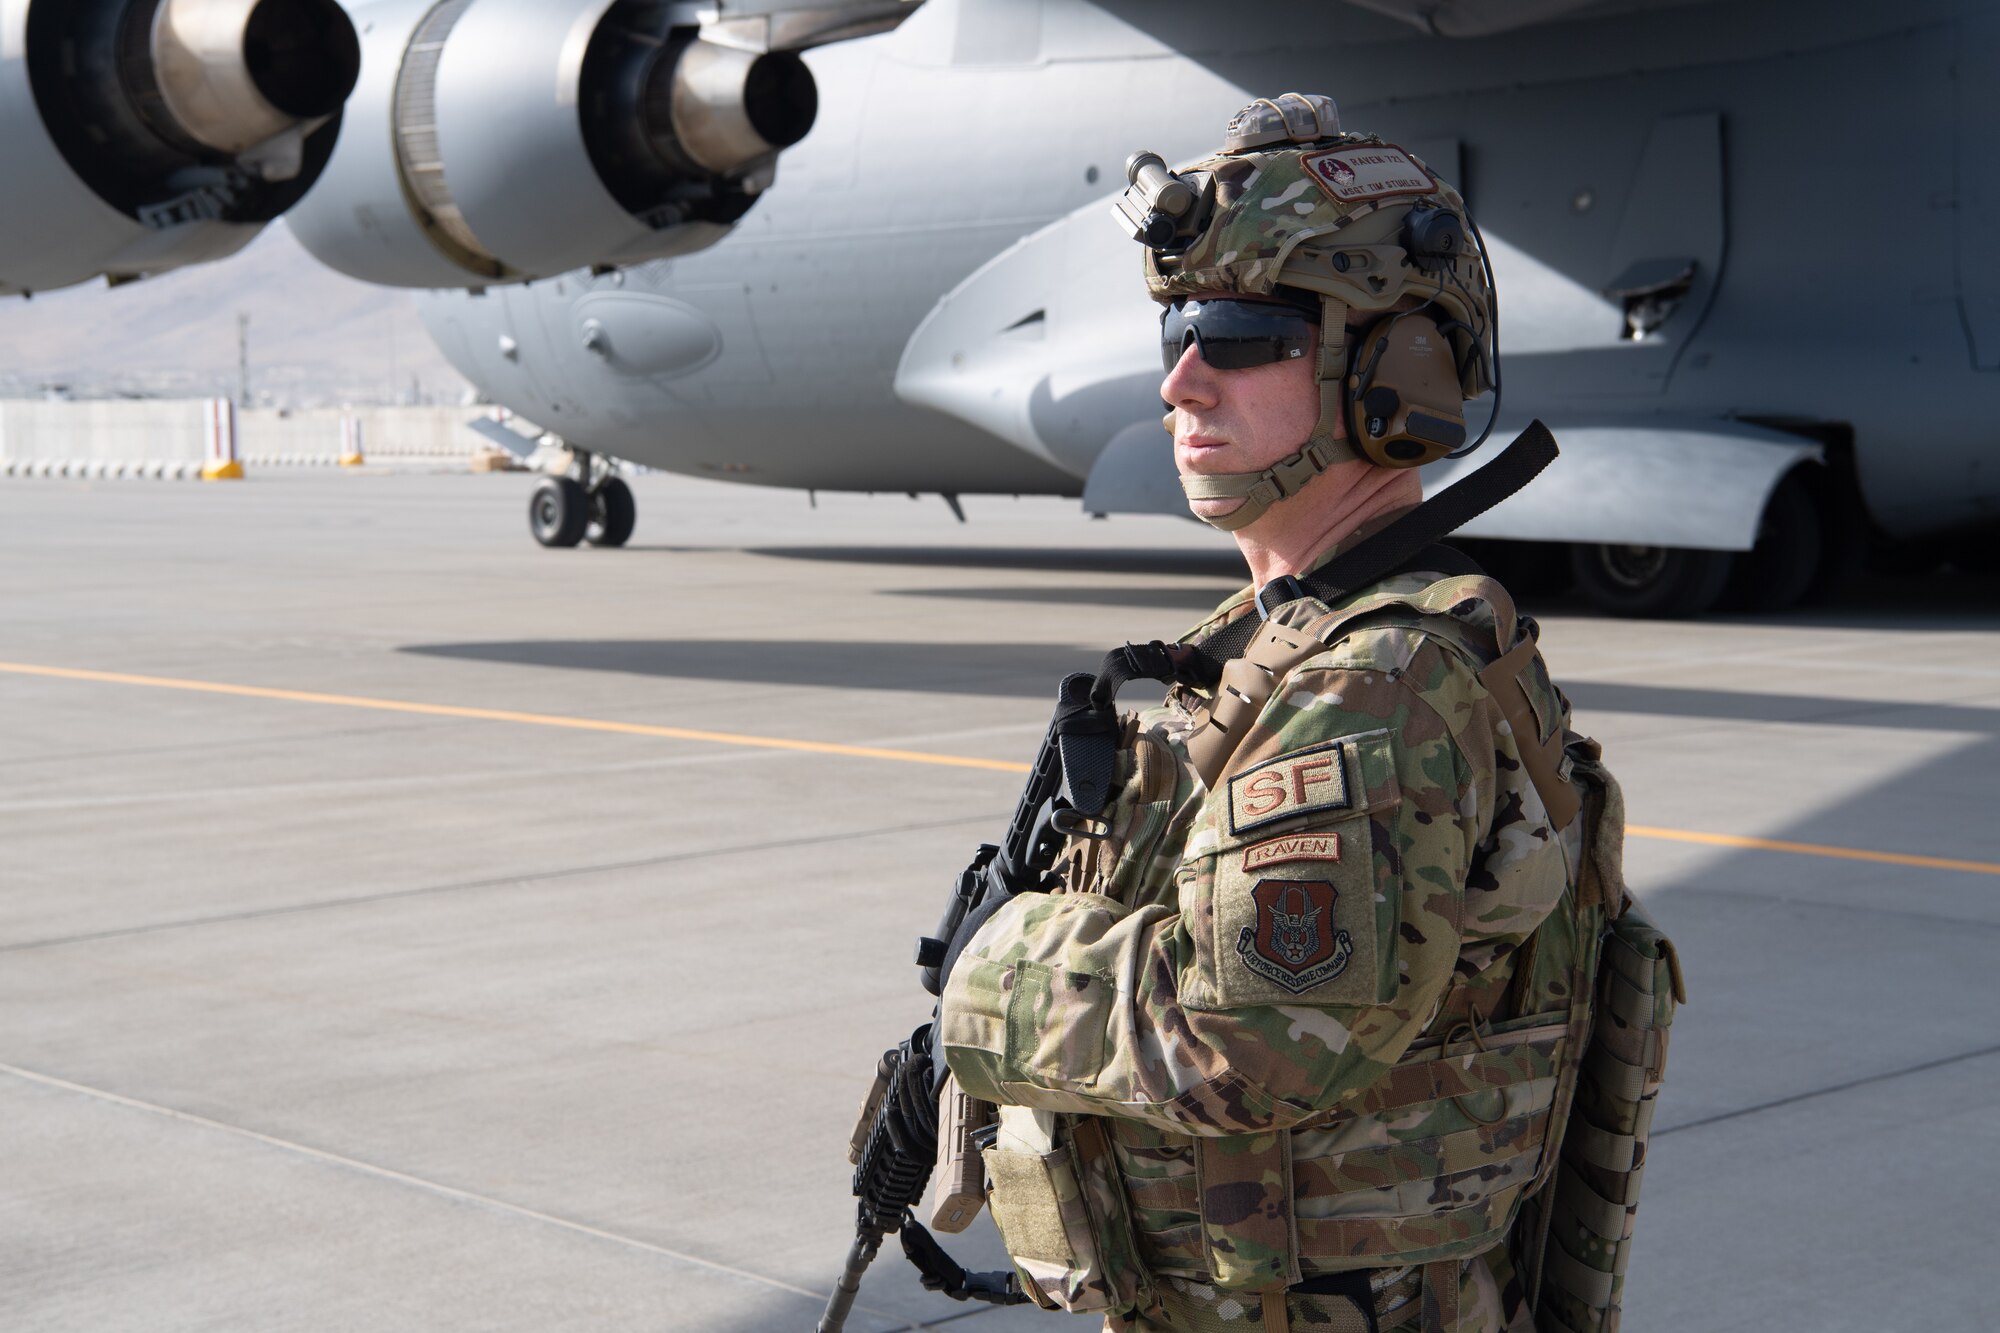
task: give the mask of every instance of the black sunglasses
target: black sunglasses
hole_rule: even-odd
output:
[[[1172,372],[1192,340],[1204,361],[1212,368],[1226,370],[1247,368],[1305,356],[1312,350],[1317,334],[1317,321],[1295,307],[1274,303],[1217,298],[1203,300],[1187,299],[1166,308],[1162,314],[1161,344],[1164,370]]]

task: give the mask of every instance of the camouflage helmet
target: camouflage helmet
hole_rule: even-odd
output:
[[[1219,294],[1280,298],[1319,306],[1321,343],[1317,373],[1322,415],[1302,450],[1262,473],[1183,478],[1190,499],[1244,497],[1245,504],[1212,523],[1229,531],[1246,525],[1336,462],[1361,457],[1396,467],[1409,462],[1365,453],[1333,435],[1348,403],[1348,326],[1376,322],[1372,313],[1419,307],[1451,343],[1460,400],[1475,399],[1493,388],[1494,295],[1491,278],[1461,195],[1413,154],[1376,136],[1344,133],[1331,98],[1291,93],[1251,103],[1231,120],[1223,150],[1172,172],[1153,154],[1136,154],[1127,167],[1132,186],[1117,203],[1117,216],[1146,248],[1145,275],[1149,294],[1162,303]]]

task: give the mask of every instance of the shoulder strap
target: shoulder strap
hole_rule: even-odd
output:
[[[1503,716],[1529,778],[1558,833],[1567,828],[1580,811],[1581,801],[1569,778],[1564,752],[1565,734],[1560,717],[1552,720],[1546,736],[1530,700],[1525,676],[1539,652],[1533,631],[1524,633],[1512,598],[1499,583],[1483,575],[1461,575],[1437,581],[1420,591],[1368,598],[1295,626],[1280,617],[1263,622],[1243,655],[1224,664],[1205,725],[1187,740],[1188,759],[1211,791],[1244,735],[1288,673],[1336,641],[1346,628],[1392,606],[1407,606],[1440,616],[1469,601],[1485,602],[1494,617],[1496,658],[1478,671],[1477,678]]]
[[[1344,601],[1351,591],[1380,581],[1449,534],[1522,489],[1559,455],[1556,443],[1544,424],[1536,419],[1493,461],[1309,575],[1287,578],[1300,589],[1299,596],[1312,596],[1330,605]],[[1222,665],[1245,652],[1256,633],[1258,622],[1246,615],[1221,627],[1193,650],[1219,677]]]
[[[1215,691],[1207,725],[1188,742],[1194,768],[1210,788],[1280,678],[1324,646],[1319,637],[1273,617],[1244,614],[1194,645],[1129,644],[1108,654],[1091,690],[1091,706],[1109,716],[1121,685],[1138,678],[1203,685]],[[1496,459],[1305,578],[1286,576],[1288,602],[1310,597],[1332,606],[1344,602],[1352,589],[1366,587],[1402,569],[1447,573],[1493,587],[1462,555],[1436,545],[1441,538],[1522,489],[1559,454],[1555,441],[1543,423],[1535,419]],[[1507,602],[1502,649],[1512,641],[1514,621],[1512,602]],[[1260,602],[1258,611],[1276,612]]]

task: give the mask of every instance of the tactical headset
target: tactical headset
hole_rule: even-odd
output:
[[[1489,329],[1470,329],[1473,355],[1485,358],[1495,394],[1494,409],[1481,436],[1467,447],[1463,386],[1470,378],[1448,334],[1460,325],[1440,310],[1441,320],[1430,314],[1430,301],[1411,311],[1393,312],[1373,324],[1349,353],[1349,373],[1345,382],[1346,420],[1351,442],[1376,465],[1394,468],[1416,467],[1476,450],[1490,433],[1499,408],[1498,309],[1485,242],[1468,212],[1464,221],[1447,209],[1419,204],[1406,217],[1401,238],[1410,263],[1424,272],[1436,272],[1463,248],[1466,227],[1470,227],[1488,277],[1487,306]]]

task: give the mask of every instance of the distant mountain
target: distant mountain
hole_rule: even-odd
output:
[[[238,382],[238,314],[249,314],[250,386],[255,402],[308,407],[336,403],[461,402],[471,389],[429,341],[408,293],[369,286],[335,273],[312,260],[281,223],[271,227],[240,255],[221,263],[183,270],[113,290],[100,283],[34,297],[0,299],[0,397],[39,396],[55,384],[80,397],[234,395]]]

